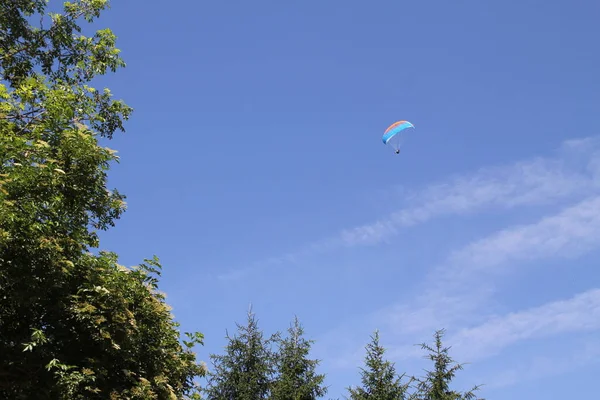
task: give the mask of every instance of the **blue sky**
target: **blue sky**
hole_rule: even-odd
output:
[[[600,273],[597,262],[600,251],[600,88],[598,51],[600,4],[596,1],[430,1],[178,2],[176,6],[138,1],[112,2],[112,8],[96,26],[114,29],[128,67],[102,81],[136,110],[125,133],[115,138],[110,146],[118,150],[122,161],[111,170],[110,185],[127,194],[129,209],[117,226],[103,235],[102,248],[119,252],[122,264],[133,265],[156,253],[165,266],[161,286],[184,330],[201,330],[206,336],[206,345],[198,351],[202,361],[225,345],[225,330],[242,321],[251,302],[265,332],[285,330],[298,314],[327,375],[330,397],[342,397],[346,386],[360,383],[358,372],[370,334],[377,329],[399,371],[418,373],[425,364],[415,343],[430,341],[435,329],[447,328],[446,340],[458,361],[470,363],[456,381],[461,389],[483,382],[482,396],[492,399],[591,397],[600,368]],[[398,157],[380,141],[387,125],[404,118],[416,124]]]

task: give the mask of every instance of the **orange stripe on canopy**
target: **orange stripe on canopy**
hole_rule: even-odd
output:
[[[401,124],[408,122],[403,120],[402,121],[398,121],[394,123],[387,128],[384,133],[387,133],[388,131]]]

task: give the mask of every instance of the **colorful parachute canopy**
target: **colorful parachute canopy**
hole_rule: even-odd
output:
[[[413,124],[407,121],[397,121],[388,127],[385,131],[382,137],[383,144],[387,144],[391,139],[403,130],[409,128],[414,128]]]

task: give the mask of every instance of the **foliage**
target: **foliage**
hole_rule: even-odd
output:
[[[231,338],[227,332],[226,337],[228,342],[226,346],[224,355],[210,355],[215,370],[208,372],[208,384],[205,390],[208,400],[255,400],[268,398],[270,391],[271,378],[273,374],[273,354],[270,347],[274,338],[264,339],[263,333],[258,326],[258,322],[250,307],[248,311],[246,325],[236,324],[239,332]]]
[[[125,210],[124,195],[105,186],[110,162],[118,161],[115,151],[99,145],[100,138],[110,139],[130,116],[132,109],[121,101],[113,99],[109,89],[98,90],[90,85],[93,78],[124,66],[116,46],[116,36],[108,29],[98,30],[91,38],[82,35],[79,20],[93,21],[109,5],[107,0],[81,0],[64,3],[64,13],[47,13],[46,0],[12,0],[0,2],[0,352],[0,398],[58,398],[65,399],[92,398],[171,399],[193,394],[193,377],[203,374],[203,368],[196,363],[191,348],[202,340],[201,333],[190,334],[190,341],[180,345],[178,328],[162,295],[156,291],[160,264],[153,258],[133,270],[118,266],[116,254],[105,252],[94,255],[89,251],[99,245],[97,231],[109,229]]]
[[[371,342],[366,346],[367,354],[365,358],[365,368],[361,368],[361,375],[362,387],[348,388],[351,400],[405,400],[409,383],[402,383],[403,376],[398,376],[396,372],[395,367],[390,361],[384,359],[385,348],[380,345],[379,331],[376,331],[371,337]]]
[[[276,400],[313,400],[324,396],[327,392],[327,387],[323,386],[325,375],[316,373],[316,368],[319,363],[319,360],[312,360],[308,358],[311,346],[314,341],[303,338],[304,330],[297,317],[296,317],[288,330],[289,336],[283,339],[277,334],[278,350],[275,357],[275,366],[277,373],[272,385],[272,394],[271,399]]]
[[[433,346],[429,345],[425,343],[421,344],[421,348],[428,351],[427,358],[435,363],[433,371],[427,371],[426,377],[420,378],[413,378],[417,382],[416,391],[413,397],[416,400],[473,400],[478,399],[475,393],[479,388],[479,385],[466,392],[458,392],[450,389],[450,385],[458,370],[463,370],[463,365],[456,363],[449,355],[449,347],[443,347],[442,338],[445,332],[443,329],[435,332],[434,337],[435,342]]]

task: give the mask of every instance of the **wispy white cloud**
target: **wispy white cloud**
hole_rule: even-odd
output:
[[[381,220],[343,231],[329,240],[330,250],[336,246],[359,246],[383,242],[404,229],[440,217],[527,206],[550,205],[562,207],[559,211],[531,223],[508,227],[451,252],[443,263],[431,269],[424,282],[411,288],[418,295],[407,301],[391,305],[368,316],[358,317],[319,339],[323,357],[333,369],[354,369],[361,365],[368,332],[378,327],[386,344],[387,355],[392,361],[416,362],[424,354],[414,343],[423,342],[436,328],[447,327],[450,334],[445,342],[453,346],[453,353],[459,361],[475,361],[496,356],[504,350],[520,342],[564,334],[567,340],[574,334],[600,331],[600,289],[590,290],[566,300],[554,301],[534,308],[501,315],[492,314],[499,279],[515,272],[533,271],[537,268],[546,275],[553,272],[539,266],[539,261],[575,257],[600,248],[600,137],[565,141],[555,158],[538,158],[511,165],[484,169],[415,191],[404,198],[404,207]],[[530,364],[522,363],[536,370],[521,369],[509,370],[500,374],[491,386],[510,385],[524,379],[534,379],[563,372],[594,360],[584,352],[560,359],[537,358]]]
[[[593,196],[567,208],[557,214],[542,219],[536,223],[507,228],[488,237],[474,242],[451,254],[448,261],[434,272],[435,278],[447,288],[452,281],[457,279],[465,285],[471,276],[480,279],[482,274],[490,274],[495,275],[505,273],[512,267],[519,266],[518,262],[544,259],[550,257],[573,257],[600,246],[600,196]]]
[[[258,263],[254,263],[246,267],[233,269],[217,275],[217,279],[223,281],[239,280],[244,278],[253,273],[255,273],[261,269],[267,268],[271,266],[278,265],[282,263],[293,264],[297,262],[300,254],[289,253],[282,256],[269,258]]]
[[[600,289],[594,289],[578,294],[570,299],[551,302],[528,310],[510,313],[508,315],[492,317],[486,322],[478,326],[461,330],[448,340],[462,356],[474,361],[481,358],[495,355],[503,349],[519,341],[536,339],[560,334],[600,330]]]
[[[560,209],[531,223],[511,226],[469,243],[450,253],[442,263],[430,269],[424,281],[411,287],[416,296],[365,316],[359,316],[321,338],[319,347],[330,368],[356,370],[362,363],[369,331],[380,328],[389,359],[398,362],[407,369],[422,362],[423,351],[414,344],[426,340],[436,328],[446,327],[449,334],[445,342],[453,347],[453,355],[459,361],[481,361],[487,358],[498,374],[484,380],[489,387],[499,387],[563,373],[573,368],[588,364],[600,353],[600,345],[561,358],[554,357],[520,358],[518,367],[511,369],[493,364],[503,351],[519,343],[550,337],[564,337],[564,343],[576,347],[573,336],[600,331],[600,289],[593,289],[565,300],[558,300],[533,308],[500,315],[494,313],[495,302],[503,300],[497,291],[499,279],[515,273],[538,272],[551,275],[551,270],[540,265],[540,261],[573,258],[600,248],[600,138],[587,138],[564,142],[556,158],[540,158],[502,167],[483,169],[471,175],[454,178],[445,183],[428,186],[423,190],[414,192],[406,199],[404,208],[376,222],[342,232],[336,239],[336,245],[355,246],[381,242],[404,229],[439,217],[526,206],[551,205]]]
[[[445,345],[452,346],[452,356],[460,362],[479,362],[484,358],[493,357],[506,348],[518,342],[538,339],[561,335],[569,339],[566,335],[587,333],[600,331],[600,288],[595,288],[578,294],[569,299],[555,301],[525,310],[491,318],[477,326],[456,331],[450,336],[444,339]],[[577,352],[569,351],[567,356],[560,357],[553,352],[519,361],[517,365],[511,366],[501,364],[493,369],[493,373],[485,377],[486,387],[493,388],[508,386],[524,381],[538,379],[563,373],[598,360],[600,353],[600,340],[570,342],[570,347],[578,348]],[[405,368],[408,363],[419,364],[418,360],[425,354],[416,344],[406,343],[395,345],[388,340],[394,336],[384,334],[382,337],[387,359],[397,362],[403,361],[401,365]],[[349,347],[349,343],[345,343],[344,352],[338,357],[332,357],[328,365],[333,368],[353,369],[361,365],[365,354],[365,341],[359,346]],[[335,338],[338,340],[345,337],[338,331]]]
[[[506,229],[469,244],[450,254],[447,260],[432,270],[425,282],[416,289],[420,294],[408,303],[395,304],[378,311],[367,319],[369,325],[382,327],[382,334],[396,338],[396,343],[389,347],[390,354],[397,359],[405,359],[420,354],[412,348],[412,343],[429,334],[435,329],[446,327],[453,331],[463,326],[477,326],[463,331],[449,340],[463,345],[472,352],[464,355],[470,357],[483,357],[530,335],[541,334],[546,325],[553,325],[554,331],[549,328],[546,332],[557,333],[563,330],[583,328],[576,323],[585,324],[586,315],[597,319],[594,329],[600,327],[600,290],[588,292],[569,301],[557,302],[529,311],[489,320],[488,310],[489,300],[495,292],[495,284],[500,274],[507,274],[528,265],[534,268],[536,261],[551,257],[566,257],[578,255],[600,247],[600,195],[584,200],[538,222]],[[498,332],[503,341],[490,334],[488,343],[483,338],[496,328],[514,329],[510,332]],[[342,366],[344,361],[351,362],[356,358],[348,358],[346,354],[353,354],[356,350],[352,349],[340,358],[335,365]],[[478,345],[476,335],[481,335],[483,341]],[[517,328],[531,329],[521,332]],[[552,316],[555,320],[543,320]],[[347,367],[357,366],[348,363]]]
[[[598,363],[600,359],[600,341],[589,341],[579,346],[578,350],[565,356],[555,357],[548,355],[535,357],[527,362],[522,362],[515,366],[498,371],[494,371],[494,373],[486,379],[486,387],[491,388],[501,388],[515,385],[522,382],[536,380],[560,375],[578,368],[587,367],[594,363]]]
[[[377,243],[397,233],[399,229],[409,227],[444,215],[473,213],[487,207],[509,208],[526,205],[546,204],[578,195],[593,193],[600,187],[600,183],[597,178],[600,171],[600,140],[597,137],[567,141],[561,147],[556,158],[539,158],[518,162],[512,165],[484,168],[470,175],[453,177],[446,182],[434,184],[408,196],[411,205],[375,222],[342,231],[341,238],[346,245],[360,245]]]
[[[453,177],[444,182],[436,183],[412,192],[403,189],[401,201],[406,204],[397,211],[374,222],[343,230],[339,234],[306,245],[297,251],[257,262],[238,270],[223,273],[219,278],[223,280],[238,279],[260,270],[279,265],[293,263],[307,255],[334,250],[341,247],[376,244],[390,239],[401,230],[440,217],[452,215],[463,215],[493,208],[507,209],[522,206],[550,204],[596,193],[600,187],[600,136],[566,141],[562,144],[555,157],[540,157],[508,165],[482,168],[474,173]]]
[[[523,263],[554,257],[574,256],[600,247],[600,195],[587,199],[565,209],[555,215],[544,218],[535,223],[505,229],[488,237],[469,244],[451,254],[448,259],[429,273],[425,282],[421,286],[420,293],[412,303],[391,306],[377,313],[377,320],[387,324],[395,334],[423,333],[441,325],[448,326],[452,324],[471,321],[494,292],[498,276],[523,267]]]

